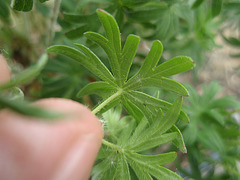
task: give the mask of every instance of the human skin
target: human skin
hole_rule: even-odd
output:
[[[0,84],[2,84],[10,80],[11,76],[10,69],[9,71],[8,65],[6,61],[2,55],[0,53]]]
[[[12,180],[16,179],[21,180],[85,180],[89,178],[89,175],[100,147],[103,136],[103,132],[101,124],[92,112],[84,106],[74,101],[60,98],[49,98],[37,101],[33,105],[64,114],[64,115],[61,119],[53,120],[40,119],[32,117],[28,117],[16,113],[10,110],[5,109],[0,112],[0,180]],[[4,66],[0,66],[0,73],[2,69],[7,67]],[[0,76],[0,78],[6,78],[6,76]]]

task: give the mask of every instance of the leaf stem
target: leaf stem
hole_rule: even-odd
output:
[[[103,144],[115,150],[120,151],[121,151],[121,148],[118,146],[112,143],[107,141],[108,140],[103,139],[102,141],[102,145]]]
[[[116,98],[122,94],[123,90],[121,89],[119,89],[116,93],[111,96],[104,101],[93,110],[92,113],[95,114],[98,112],[108,104]]]
[[[54,37],[55,33],[55,27],[57,20],[57,19],[59,12],[61,1],[62,0],[55,0],[53,6],[50,17],[49,21],[48,34],[46,42],[47,46],[50,46]]]

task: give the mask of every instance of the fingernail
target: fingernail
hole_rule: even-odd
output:
[[[100,147],[101,145],[101,140],[92,135],[86,135],[81,137],[80,137],[69,150],[66,155],[62,157],[62,161],[60,162],[59,167],[57,167],[53,177],[51,180],[65,180],[69,179],[74,180],[86,180],[88,179],[93,165]]]

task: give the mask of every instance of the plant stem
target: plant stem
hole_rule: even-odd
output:
[[[120,151],[121,151],[121,148],[118,146],[105,140],[104,138],[102,141],[102,145],[103,144],[115,150]]]
[[[98,112],[108,104],[116,98],[122,94],[123,90],[121,89],[119,89],[116,93],[111,96],[104,101],[93,110],[92,113],[95,114]]]
[[[57,20],[57,19],[59,12],[61,1],[62,0],[55,0],[53,6],[50,17],[48,31],[47,41],[46,42],[47,46],[50,46],[54,37],[55,33],[55,27]]]

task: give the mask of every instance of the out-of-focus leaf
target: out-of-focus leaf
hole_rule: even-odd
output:
[[[214,17],[220,14],[222,8],[223,2],[223,0],[212,0],[212,17]]]
[[[8,6],[5,0],[1,0],[0,3],[0,18],[5,19],[3,20],[7,20],[8,19],[10,14]]]
[[[2,107],[12,109],[12,110],[25,115],[35,117],[52,120],[57,119],[64,116],[63,114],[58,113],[49,111],[45,109],[39,108],[35,106],[33,106],[28,103],[24,101],[14,100],[16,101],[11,101],[7,98],[0,96],[0,104]]]
[[[44,67],[46,64],[48,60],[48,58],[47,54],[43,54],[39,59],[37,63],[34,65],[25,70],[16,76],[17,77],[11,78],[11,80],[10,81],[0,86],[0,91],[5,89],[14,87],[15,86],[22,85],[26,83],[29,83],[32,79],[36,77]]]
[[[192,6],[193,10],[194,9],[201,5],[204,1],[205,0],[195,0],[195,1]]]
[[[20,11],[24,11],[26,12],[31,10],[33,6],[33,0],[11,0],[11,7],[15,10]]]

